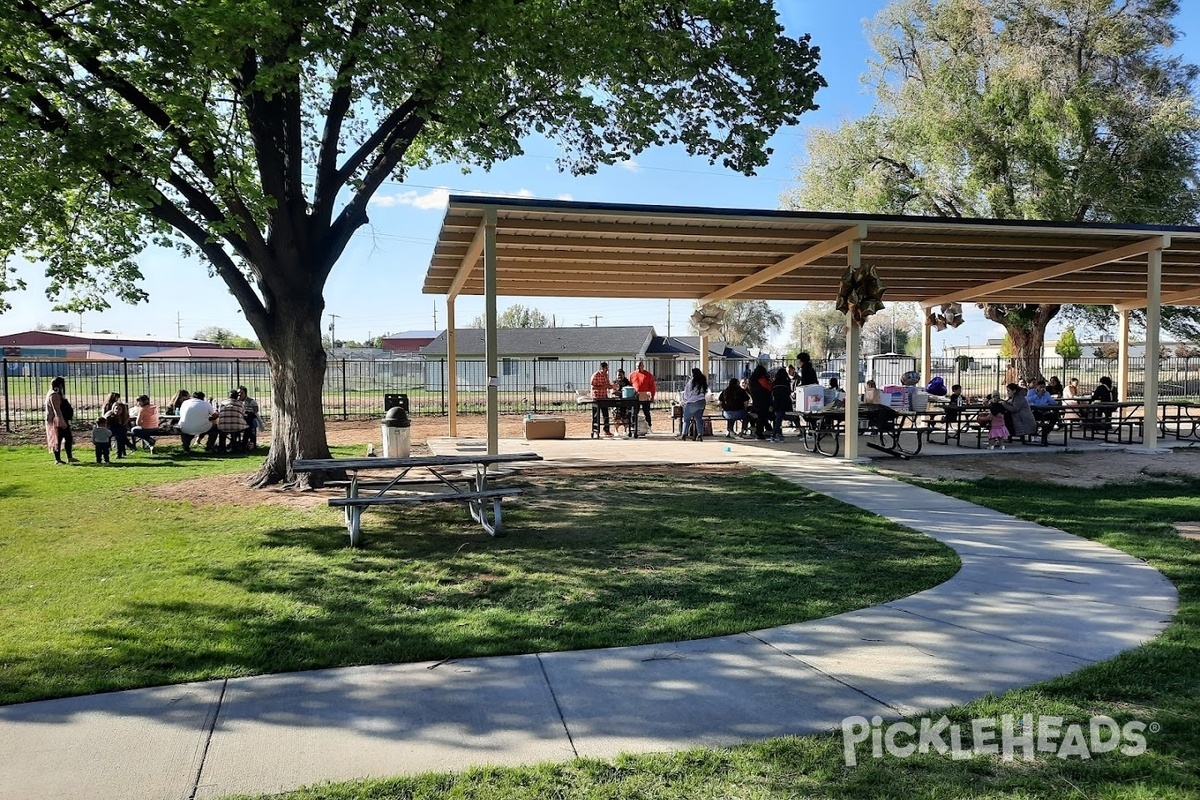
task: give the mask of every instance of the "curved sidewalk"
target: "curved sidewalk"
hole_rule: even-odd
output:
[[[724,459],[738,460],[926,533],[956,550],[963,568],[947,583],[894,602],[811,622],[705,640],[612,649],[327,670],[215,681],[0,707],[0,797],[20,800],[47,798],[213,798],[232,793],[276,792],[322,781],[461,768],[475,764],[513,764],[735,743],[764,737],[830,731],[851,715],[893,718],[959,703],[1075,670],[1152,639],[1167,625],[1178,603],[1174,587],[1148,564],[1112,549],[834,461],[757,448],[739,447]],[[655,444],[685,457],[698,455],[695,443]]]

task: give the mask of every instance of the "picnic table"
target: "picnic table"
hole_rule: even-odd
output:
[[[586,405],[591,407],[591,427],[590,438],[600,438],[602,426],[602,414],[601,409],[605,408],[611,411],[624,410],[627,415],[625,425],[627,438],[638,438],[642,435],[639,431],[639,413],[642,401],[637,398],[609,397],[599,398],[591,397],[577,398],[577,405]],[[615,424],[610,413],[610,430]]]
[[[855,427],[855,433],[876,437],[877,441],[866,441],[867,446],[896,458],[907,460],[921,452],[923,430],[919,425],[919,415],[913,412],[892,409],[887,406],[872,404],[860,404],[858,414],[858,423]],[[837,456],[840,450],[840,440],[845,431],[846,410],[843,406],[797,413],[804,422],[802,433],[803,441],[806,450],[830,457]],[[906,446],[901,436],[911,432],[914,440],[911,446]]]
[[[474,520],[493,536],[500,536],[502,527],[501,499],[522,494],[518,487],[496,487],[488,482],[498,474],[488,469],[497,465],[525,461],[541,461],[542,457],[533,453],[509,454],[437,455],[399,458],[360,457],[356,458],[298,459],[291,464],[295,472],[345,472],[349,479],[345,481],[328,481],[325,485],[345,487],[345,497],[329,499],[329,506],[343,509],[352,547],[357,547],[361,540],[361,514],[374,506],[436,502],[465,502]],[[408,477],[413,469],[422,469],[429,477]],[[383,475],[359,476],[364,471]],[[493,507],[490,519],[486,510],[489,503]]]

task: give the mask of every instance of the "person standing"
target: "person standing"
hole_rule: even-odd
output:
[[[204,392],[198,390],[186,401],[182,402],[179,411],[178,427],[181,432],[181,439],[184,452],[190,454],[192,441],[197,437],[206,435],[215,429],[213,423],[216,412],[210,402],[206,400]]]
[[[748,393],[751,399],[750,414],[754,421],[755,439],[764,441],[767,437],[766,428],[768,421],[768,414],[771,406],[772,392],[773,387],[771,379],[765,366],[759,363],[753,370],[749,379]]]
[[[797,356],[799,363],[799,386],[818,384],[818,377],[815,368],[812,364],[810,355],[806,352],[800,352]]]
[[[72,406],[65,396],[65,377],[59,376],[52,379],[51,388],[45,399],[45,412],[47,445],[57,463],[80,463],[73,456],[73,437],[70,426],[74,411]],[[63,461],[61,454],[65,451],[67,461]]]
[[[708,388],[708,381],[700,369],[694,367],[691,371],[691,377],[681,393],[680,399],[683,405],[682,425],[680,439],[687,439],[689,427],[694,425],[693,439],[703,442],[703,418]]]
[[[100,464],[110,464],[111,445],[113,437],[113,431],[109,428],[107,418],[102,416],[97,419],[91,433],[92,441],[95,452],[95,463]]]
[[[591,389],[593,401],[603,420],[603,434],[608,437],[613,437],[610,427],[609,408],[603,401],[608,398],[610,392],[614,387],[609,377],[608,362],[600,362],[600,368],[593,375],[591,379]]]
[[[639,398],[644,394],[648,394],[650,399],[640,399],[639,403],[646,422],[646,433],[652,432],[651,423],[651,406],[656,394],[656,383],[653,374],[646,369],[643,361],[639,360],[634,371],[630,375],[630,382],[639,394]]]
[[[771,398],[771,403],[773,415],[773,426],[770,441],[782,443],[784,439],[782,424],[786,413],[792,411],[792,388],[791,381],[785,368],[779,368],[776,372],[772,385]]]

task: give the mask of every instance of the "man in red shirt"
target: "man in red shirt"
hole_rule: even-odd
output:
[[[607,362],[601,362],[599,370],[591,377],[592,397],[596,399],[607,398],[613,385],[609,377]],[[602,416],[604,436],[613,437],[610,427],[609,410],[608,405],[597,404]]]
[[[656,383],[653,375],[645,367],[644,362],[639,360],[635,369],[629,376],[630,382],[639,393],[649,393],[649,400],[641,399],[640,404],[646,423],[646,433],[652,432],[651,425],[651,404],[656,394]]]

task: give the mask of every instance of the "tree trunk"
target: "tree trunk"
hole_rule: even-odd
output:
[[[985,318],[1003,325],[1011,342],[1010,370],[1017,380],[1035,381],[1043,377],[1041,370],[1045,333],[1048,324],[1061,309],[1061,305],[1035,304],[1002,305],[997,304],[983,304]]]
[[[292,294],[277,297],[270,332],[259,334],[270,365],[273,403],[270,448],[265,461],[250,483],[255,489],[283,481],[298,488],[309,488],[320,485],[320,476],[292,473],[291,464],[297,458],[330,458],[323,414],[323,391],[327,358],[321,339],[320,323],[323,307],[321,297],[305,298]]]

